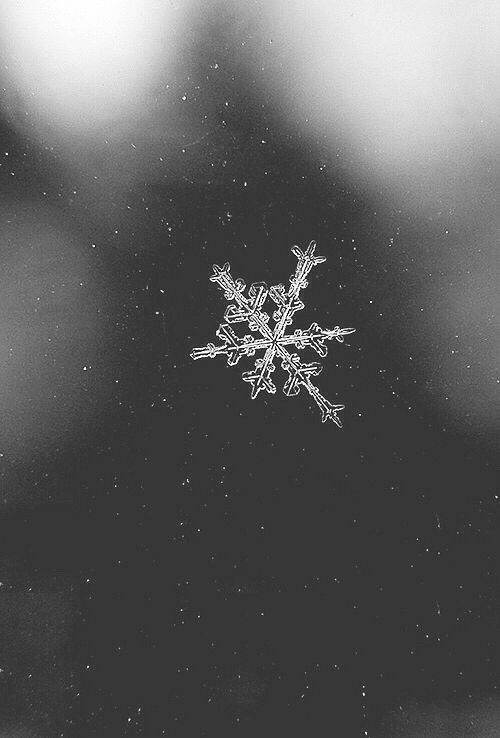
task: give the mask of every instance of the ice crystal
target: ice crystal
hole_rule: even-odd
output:
[[[355,328],[343,328],[323,329],[315,321],[306,329],[296,328],[293,332],[287,333],[288,326],[292,324],[294,314],[305,307],[299,297],[300,291],[308,286],[306,277],[314,266],[325,261],[325,257],[315,255],[316,244],[312,240],[304,253],[297,245],[290,249],[298,260],[295,272],[290,278],[290,286],[287,291],[283,283],[268,288],[265,282],[255,282],[249,287],[247,297],[244,293],[247,286],[241,278],[233,279],[228,262],[221,267],[214,265],[214,272],[210,279],[219,285],[230,304],[226,308],[223,321],[216,332],[221,344],[208,343],[205,347],[193,349],[190,355],[193,359],[208,358],[225,355],[229,365],[235,365],[243,357],[252,357],[263,352],[255,361],[253,369],[242,374],[242,379],[250,384],[252,400],[263,390],[274,395],[276,388],[272,376],[276,368],[275,361],[281,361],[281,367],[288,375],[283,387],[284,393],[289,396],[298,394],[301,388],[305,388],[321,410],[323,422],[332,421],[339,427],[343,427],[338,414],[345,406],[341,404],[331,404],[321,393],[311,379],[321,373],[322,367],[318,362],[302,362],[298,353],[288,351],[288,346],[300,351],[309,347],[322,357],[327,355],[326,342],[335,339],[342,344],[345,335],[353,333]],[[239,337],[233,329],[232,324],[245,322],[252,333]],[[263,308],[268,297],[276,304],[271,317]]]

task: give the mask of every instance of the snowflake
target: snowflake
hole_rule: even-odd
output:
[[[305,330],[295,329],[293,333],[286,332],[295,313],[304,308],[304,304],[299,298],[300,291],[308,285],[306,277],[314,266],[325,261],[325,257],[315,255],[316,244],[312,240],[305,252],[295,245],[291,250],[298,260],[295,272],[290,278],[290,286],[288,291],[282,283],[268,288],[265,282],[252,283],[245,297],[246,285],[241,278],[233,279],[228,262],[222,267],[214,265],[214,273],[209,279],[217,283],[224,292],[225,298],[231,302],[225,311],[224,320],[215,333],[222,342],[219,346],[209,342],[205,347],[193,349],[190,355],[193,359],[226,355],[228,365],[235,365],[243,357],[252,357],[259,351],[264,351],[263,356],[255,360],[254,370],[243,372],[242,379],[251,385],[251,396],[254,400],[263,389],[272,395],[277,391],[271,376],[275,370],[275,360],[280,360],[282,369],[289,374],[282,389],[287,396],[297,395],[302,386],[315,401],[322,413],[322,423],[331,420],[339,427],[343,427],[338,414],[345,406],[331,404],[321,393],[310,378],[321,373],[322,367],[318,362],[303,363],[297,353],[290,353],[288,347],[293,346],[299,351],[307,347],[313,348],[322,358],[327,355],[326,341],[334,339],[343,343],[345,335],[355,332],[354,328],[321,329],[315,321]],[[238,337],[231,325],[245,321],[253,335]],[[270,316],[262,309],[268,297],[277,305],[272,315],[273,328],[270,323]]]

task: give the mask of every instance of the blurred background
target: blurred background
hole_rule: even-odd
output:
[[[0,0],[0,588],[0,736],[10,738],[135,735],[203,736],[313,735],[494,738],[500,729],[498,642],[498,464],[500,360],[498,244],[500,231],[500,10],[496,2],[265,0],[200,3],[195,0]],[[189,351],[212,340],[225,308],[223,296],[209,279],[212,264],[230,261],[234,276],[275,284],[286,280],[296,266],[290,248],[314,240],[327,260],[312,275],[296,325],[356,326],[347,343],[332,345],[317,384],[330,401],[345,403],[343,431],[322,423],[305,395],[251,398],[241,375],[248,362],[229,368],[221,358],[193,363]]]

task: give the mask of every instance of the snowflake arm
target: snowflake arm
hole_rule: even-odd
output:
[[[306,278],[313,267],[326,261],[326,257],[320,256],[315,256],[316,243],[313,239],[309,244],[305,252],[304,252],[297,246],[292,247],[291,252],[297,257],[298,261],[295,273],[290,279],[291,286],[288,295],[298,295],[300,290],[308,286]]]
[[[269,376],[275,371],[274,358],[276,349],[274,345],[270,343],[263,358],[255,360],[255,370],[243,373],[242,377],[244,381],[249,382],[252,388],[251,395],[252,400],[256,398],[260,391],[264,390],[271,394],[275,394],[276,390],[276,386]]]
[[[295,272],[290,278],[290,287],[286,293],[284,286],[280,284],[271,288],[270,293],[273,300],[278,306],[278,308],[273,315],[273,319],[277,321],[275,333],[282,334],[286,328],[287,325],[291,324],[294,313],[304,308],[304,304],[299,298],[300,290],[305,289],[308,285],[306,277],[314,266],[325,261],[325,257],[315,255],[316,242],[312,240],[304,253],[298,246],[292,247],[291,251],[297,257],[298,261]]]
[[[296,354],[291,355],[286,352],[282,364],[282,368],[288,372],[288,378],[284,385],[283,390],[286,395],[291,396],[298,394],[302,385],[316,403],[322,414],[322,422],[329,420],[333,421],[341,429],[342,425],[337,413],[344,408],[344,405],[334,405],[327,400],[311,380],[311,376],[318,376],[322,370],[321,366],[318,362],[306,363],[302,363],[298,355]]]
[[[331,330],[320,328],[317,323],[312,323],[310,327],[306,330],[296,329],[293,334],[284,335],[279,339],[279,343],[283,346],[293,344],[299,350],[309,347],[313,348],[321,357],[327,356],[327,349],[325,345],[325,341],[335,339],[339,342],[344,342],[344,336],[355,332],[355,328],[341,328],[338,326]]]
[[[318,406],[321,412],[321,419],[323,423],[327,422],[329,420],[335,423],[340,428],[344,427],[338,415],[338,412],[344,409],[346,405],[340,404],[333,404],[325,398],[316,386],[309,380],[304,385],[307,390]]]
[[[270,341],[265,339],[255,339],[250,335],[246,335],[241,339],[235,334],[230,325],[222,323],[217,330],[216,335],[224,342],[217,346],[213,343],[209,343],[203,347],[192,349],[190,356],[195,360],[201,358],[213,358],[220,354],[224,354],[228,357],[227,362],[230,365],[235,365],[244,356],[253,356],[260,349],[265,349],[270,345]]]

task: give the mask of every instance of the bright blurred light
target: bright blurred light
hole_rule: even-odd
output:
[[[347,149],[351,171],[355,177],[394,187],[414,205],[428,205],[432,197],[443,195],[451,204],[474,195],[477,157],[492,155],[499,162],[500,116],[500,5],[496,0],[478,0],[474,2],[453,2],[447,0],[272,0],[261,4],[263,20],[261,30],[270,41],[266,55],[266,79],[276,93],[285,96],[288,120],[303,120],[305,130],[313,128],[329,136],[334,144]]]
[[[410,322],[400,340],[408,345],[409,353],[427,356],[430,372],[427,384],[435,392],[434,401],[469,428],[500,426],[498,394],[500,337],[498,192],[500,188],[500,3],[496,0],[274,0],[260,2],[263,59],[257,58],[262,78],[276,98],[286,126],[294,126],[304,136],[330,147],[332,160],[371,201],[378,214],[399,212],[412,216],[412,231],[427,241],[428,249],[414,241],[405,247],[411,262],[411,276],[426,286],[421,290],[408,292]],[[382,261],[398,268],[397,255],[374,242]],[[443,247],[442,233],[454,232],[453,241]]]
[[[3,0],[0,6],[0,36],[5,48],[10,81],[31,113],[42,122],[69,129],[71,133],[85,132],[110,121],[137,114],[144,103],[144,97],[163,64],[172,52],[176,34],[179,30],[180,11],[171,3],[158,0],[21,0]]]

